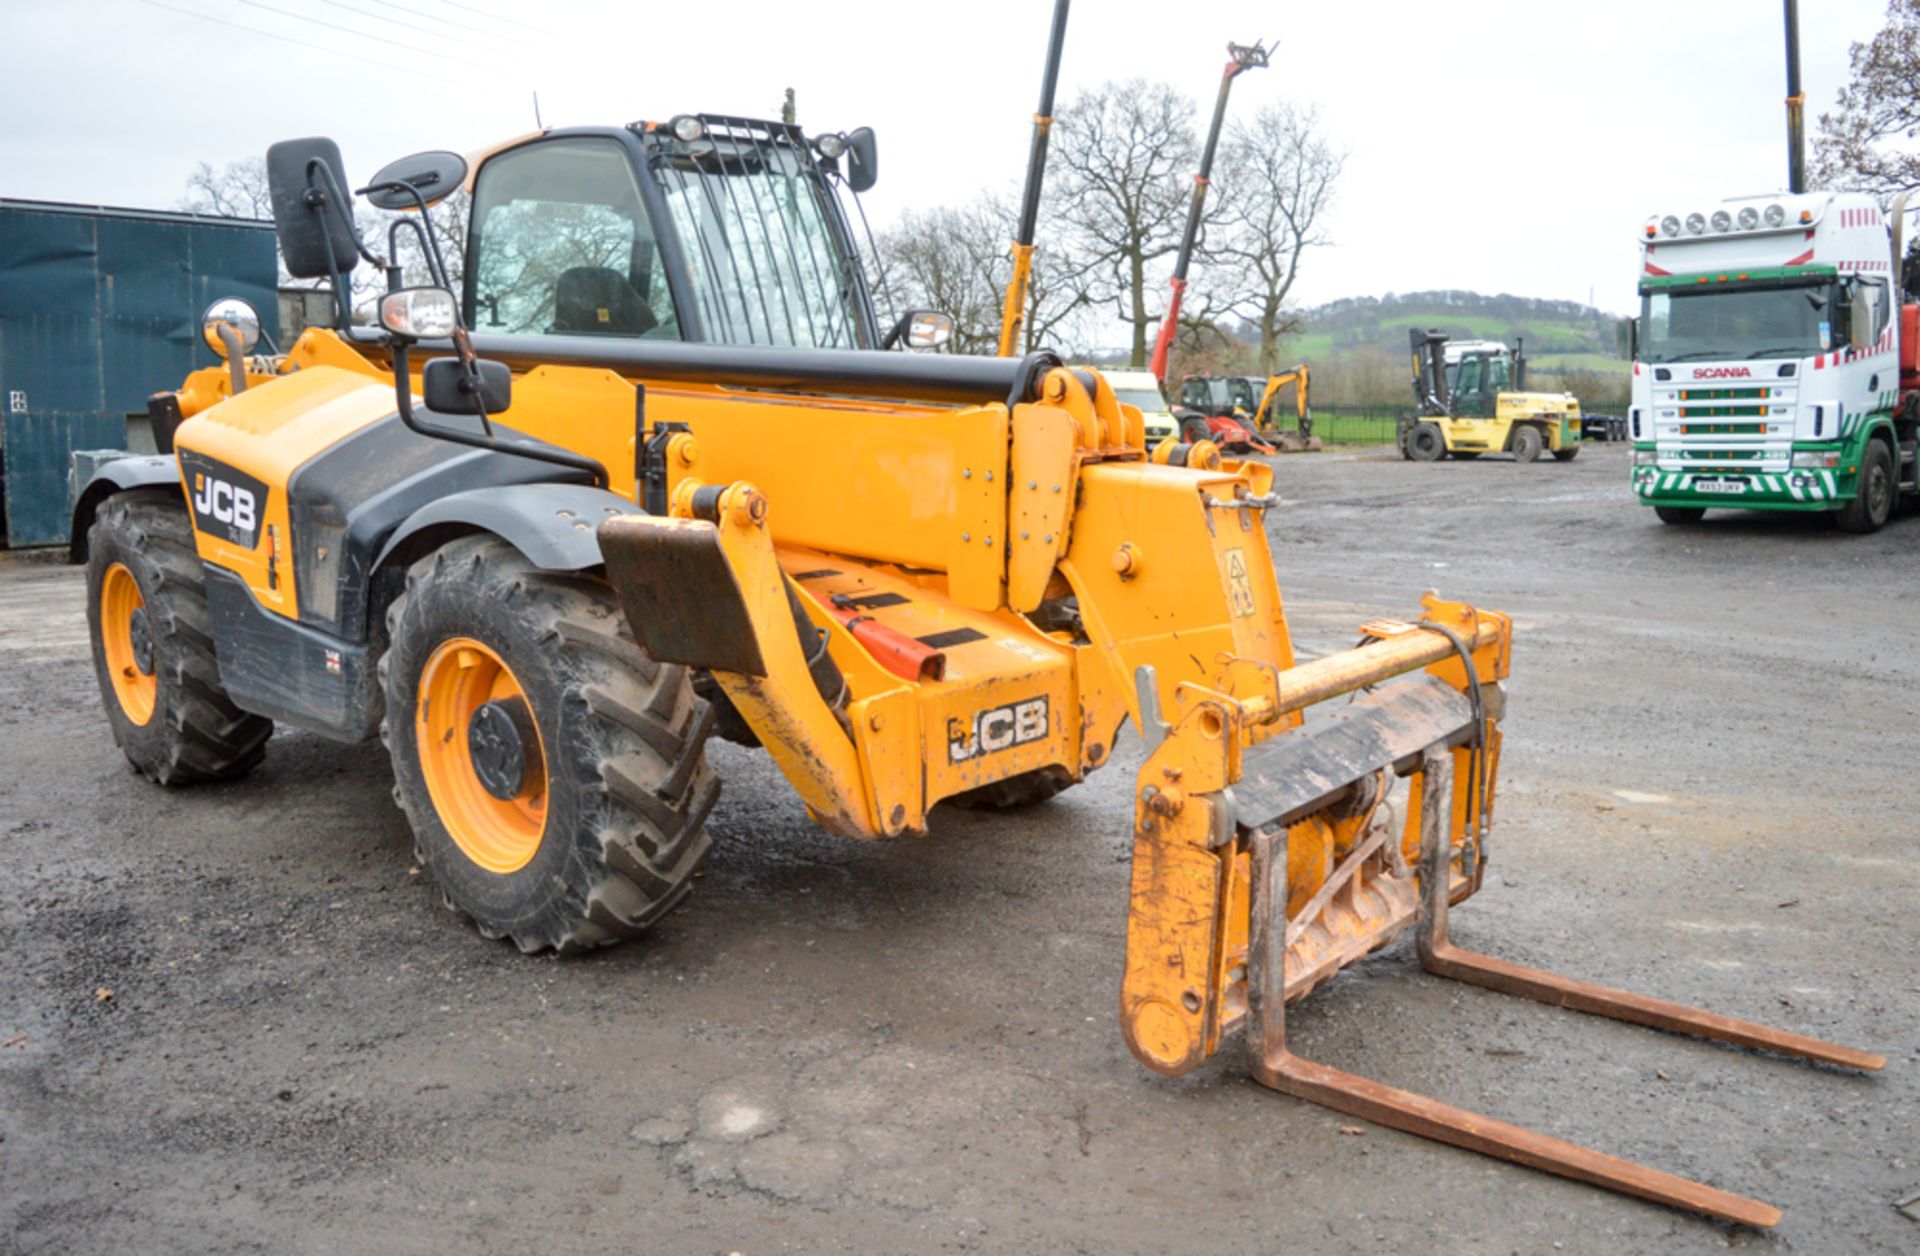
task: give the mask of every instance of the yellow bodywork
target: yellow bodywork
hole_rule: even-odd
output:
[[[961,792],[1037,771],[1076,780],[1110,759],[1124,719],[1147,731],[1151,751],[1135,783],[1136,829],[1122,1018],[1131,1047],[1152,1068],[1178,1073],[1210,1054],[1245,1010],[1250,857],[1230,804],[1248,750],[1277,737],[1309,737],[1302,709],[1417,667],[1464,691],[1467,673],[1438,634],[1402,623],[1367,626],[1374,645],[1296,667],[1266,529],[1272,469],[1206,454],[1181,467],[1148,457],[1141,418],[1097,376],[1053,367],[1023,402],[962,405],[876,400],[630,378],[610,369],[544,366],[517,375],[503,425],[600,460],[616,493],[637,501],[636,443],[664,426],[669,515],[630,514],[600,525],[601,544],[616,591],[650,544],[687,545],[734,596],[731,631],[753,643],[751,668],[706,668],[822,826],[857,838],[923,833],[934,805]],[[180,449],[207,454],[281,489],[299,464],[395,408],[389,367],[325,329],[308,330],[281,360],[255,361],[245,394],[228,398],[225,369],[198,372],[181,391]],[[1414,918],[1416,829],[1384,842],[1377,797],[1360,781],[1335,804],[1289,820],[1289,995],[1296,995],[1389,939]],[[284,576],[285,491],[276,491],[263,520],[270,543],[249,552],[201,535],[202,559],[239,574],[269,612],[295,615],[295,583]],[[1507,674],[1508,626],[1504,617],[1429,598],[1421,614],[1465,636],[1485,685]],[[849,629],[845,607],[910,640],[939,644],[941,668],[909,678],[888,667]],[[847,693],[836,707],[817,690],[793,616],[796,604],[824,642]],[[1464,850],[1474,822],[1456,796],[1453,841]],[[644,385],[646,429],[635,433],[636,385]],[[1497,759],[1496,711],[1486,717],[1490,758]],[[647,602],[627,600],[629,622],[653,613]]]
[[[1449,452],[1502,452],[1510,449],[1515,428],[1523,424],[1539,429],[1545,439],[1547,451],[1556,452],[1578,448],[1582,439],[1581,413],[1578,400],[1559,393],[1498,393],[1494,418],[1436,416],[1422,420],[1440,428]]]

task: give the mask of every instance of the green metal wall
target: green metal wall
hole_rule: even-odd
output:
[[[275,242],[270,224],[155,212],[0,200],[0,454],[0,490],[6,544],[18,546],[64,544],[68,536],[68,457],[73,450],[124,447],[126,413],[144,411],[151,392],[177,387],[187,372],[218,360],[199,338],[198,315],[222,295],[247,299],[259,312],[268,335],[278,333]]]

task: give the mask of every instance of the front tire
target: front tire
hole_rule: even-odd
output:
[[[621,941],[643,931],[681,901],[712,846],[704,825],[720,785],[703,757],[713,710],[694,694],[687,668],[656,663],[632,639],[612,589],[592,576],[540,571],[497,537],[477,536],[456,541],[415,563],[387,618],[392,644],[380,665],[388,712],[382,726],[396,777],[395,796],[416,834],[416,857],[434,873],[449,906],[469,916],[485,936],[510,938],[523,951],[576,952]]]
[[[1414,426],[1408,436],[1406,451],[1411,460],[1426,462],[1437,461],[1446,454],[1445,438],[1438,426],[1431,423],[1419,423]]]
[[[95,670],[115,739],[134,768],[160,785],[175,786],[245,776],[263,760],[273,722],[235,707],[221,684],[205,590],[205,576],[183,500],[177,490],[149,489],[119,493],[103,503],[88,534],[88,619]]]
[[[1697,524],[1703,519],[1707,509],[1700,507],[1655,506],[1655,514],[1665,524],[1677,526]]]
[[[1515,429],[1511,437],[1510,447],[1515,460],[1520,463],[1532,463],[1538,459],[1545,447],[1545,442],[1539,430],[1533,426],[1522,425]]]
[[[1869,439],[1864,450],[1854,498],[1838,512],[1837,522],[1840,528],[1853,534],[1869,534],[1877,531],[1891,519],[1897,494],[1897,486],[1893,460],[1886,443],[1878,439]]]
[[[1572,445],[1553,451],[1553,457],[1561,463],[1570,462],[1575,459],[1580,451],[1580,446]]]

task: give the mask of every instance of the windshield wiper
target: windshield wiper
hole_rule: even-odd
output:
[[[1670,363],[1728,357],[1729,355],[1719,350],[1697,351],[1672,355],[1656,361],[1655,365]]]
[[[1798,345],[1772,347],[1756,350],[1746,355],[1748,361],[1775,354],[1790,354],[1796,356],[1805,356],[1809,351]]]

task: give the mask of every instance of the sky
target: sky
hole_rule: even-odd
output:
[[[546,125],[603,125],[701,111],[775,117],[789,86],[807,129],[877,128],[881,182],[864,200],[877,228],[906,209],[969,201],[984,189],[1016,189],[1024,171],[1052,0],[975,0],[971,3],[575,0],[1,0],[0,196],[159,208],[176,207],[193,166],[259,155],[276,139],[322,133],[339,140],[352,178],[416,149],[478,150],[533,129],[535,92]],[[1205,127],[1228,41],[1279,40],[1272,67],[1239,78],[1228,108],[1240,116],[1278,99],[1318,108],[1330,140],[1349,154],[1328,224],[1333,243],[1303,261],[1296,302],[1443,288],[1587,301],[1619,313],[1634,305],[1637,233],[1647,216],[1786,186],[1783,26],[1780,0],[1464,0],[1278,4],[1233,0],[1079,0],[1069,20],[1060,102],[1105,79],[1163,78],[1193,98],[1196,130]],[[1819,0],[1800,6],[1809,136],[1845,81],[1849,43],[1870,39],[1884,22],[1885,0]]]

